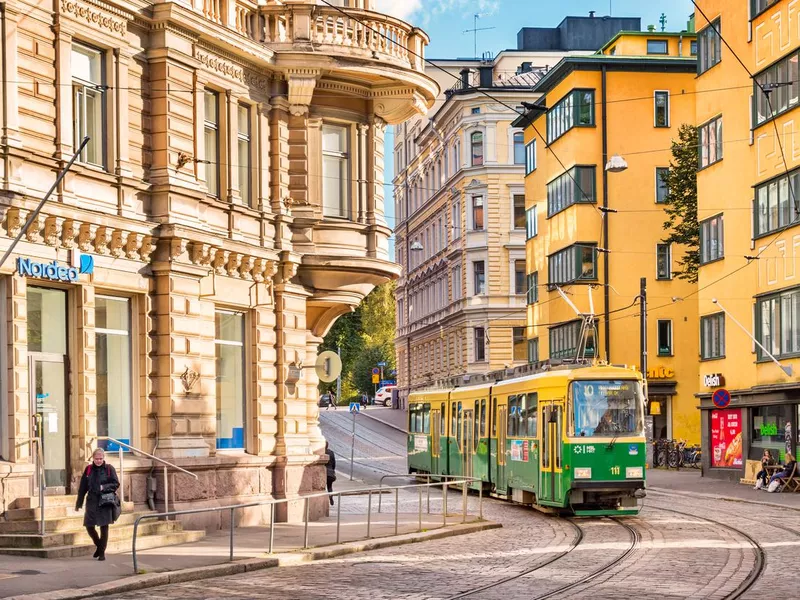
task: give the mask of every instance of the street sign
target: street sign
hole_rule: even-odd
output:
[[[385,362],[378,362],[377,365],[379,367],[386,367],[387,365],[387,363]]]
[[[374,384],[378,384],[380,379],[380,376],[377,374],[373,374],[372,377],[372,383]]]
[[[730,392],[724,388],[719,389],[715,390],[712,396],[712,401],[714,405],[718,408],[726,408],[730,403],[731,399]]]
[[[315,370],[320,381],[327,383],[331,382],[337,379],[340,374],[342,369],[342,365],[340,357],[334,352],[330,351],[325,351],[320,354],[317,359],[315,365]]]
[[[373,367],[371,371],[373,375],[379,375],[380,373],[380,369],[377,367]]]
[[[360,408],[361,406],[359,402],[350,402],[349,407],[349,412],[355,414],[360,412]]]

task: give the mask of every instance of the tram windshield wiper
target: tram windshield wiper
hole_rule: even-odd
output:
[[[607,450],[612,450],[616,442],[619,437],[619,431],[616,431],[614,435],[611,440],[607,446]]]

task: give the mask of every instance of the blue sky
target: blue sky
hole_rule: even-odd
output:
[[[378,10],[392,14],[423,28],[430,36],[431,42],[426,51],[427,58],[446,58],[469,57],[473,55],[473,35],[462,32],[473,27],[473,13],[481,14],[478,27],[495,27],[478,33],[478,54],[488,50],[495,54],[502,50],[516,47],[516,34],[523,26],[556,27],[565,16],[587,16],[592,9],[600,16],[609,14],[609,4],[613,16],[641,17],[643,30],[651,23],[660,29],[658,18],[663,12],[667,18],[666,30],[671,31],[683,30],[693,9],[692,0],[563,0],[559,2],[544,0],[376,0]],[[390,130],[386,137],[386,160],[385,181],[389,184],[393,177],[393,137]],[[394,209],[391,184],[385,190],[388,225],[394,226]],[[393,240],[389,250],[393,257]]]

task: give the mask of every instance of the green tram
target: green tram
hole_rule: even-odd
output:
[[[646,452],[644,432],[644,393],[641,374],[625,367],[572,365],[489,384],[414,392],[409,396],[408,472],[474,477],[471,487],[550,512],[569,512],[576,515],[630,515],[639,513],[638,499],[644,497]]]

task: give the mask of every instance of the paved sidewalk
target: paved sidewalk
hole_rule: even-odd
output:
[[[770,493],[759,490],[754,490],[752,486],[708,477],[701,477],[701,470],[689,469],[673,470],[651,469],[647,471],[647,490],[690,494],[697,497],[723,498],[737,501],[767,503],[800,509],[800,493]]]
[[[268,555],[269,527],[242,527],[234,530],[234,563],[229,562],[230,530],[213,531],[200,541],[180,545],[137,551],[140,575],[134,577],[131,552],[109,555],[104,563],[99,563],[89,557],[62,559],[45,559],[0,555],[0,598],[82,598],[78,590],[94,586],[112,587],[118,584],[134,589],[173,582],[210,577],[307,561],[392,545],[397,545],[439,537],[470,533],[499,525],[477,519],[477,504],[471,499],[466,525],[462,523],[460,495],[451,494],[446,527],[441,512],[441,495],[432,495],[431,514],[419,513],[418,492],[400,495],[400,511],[395,525],[393,494],[383,496],[383,513],[377,513],[377,494],[373,494],[370,521],[371,540],[366,542],[368,496],[358,495],[346,496],[342,502],[340,528],[337,532],[336,517],[337,507],[332,507],[331,516],[309,523],[308,537],[310,550],[302,550],[304,535],[304,523],[280,523],[275,526],[273,555]],[[350,491],[363,488],[364,483],[347,481],[336,491]],[[126,591],[115,587],[112,591]]]
[[[407,412],[403,409],[396,409],[380,407],[371,407],[366,410],[361,411],[360,415],[365,416],[407,434]]]

